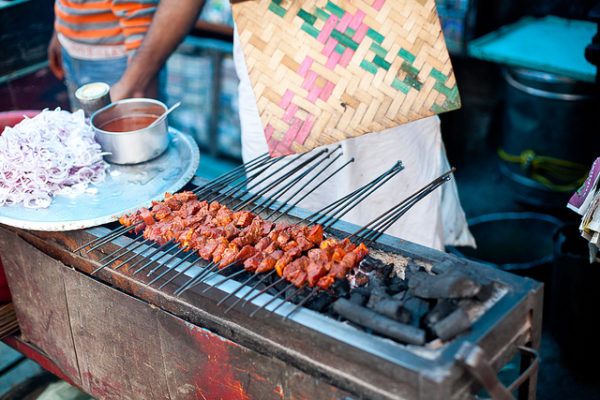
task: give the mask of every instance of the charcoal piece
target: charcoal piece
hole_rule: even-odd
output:
[[[419,345],[425,344],[425,331],[406,324],[403,324],[378,314],[366,308],[360,307],[346,299],[338,299],[333,305],[333,309],[340,315],[350,321],[360,325],[382,335],[399,341],[405,343]]]
[[[359,292],[353,291],[351,295],[350,296],[349,301],[360,306],[364,306],[365,302],[366,302],[367,298],[366,296]]]
[[[295,293],[298,289],[298,288],[294,286],[289,288],[288,288],[285,293],[285,297],[283,298],[287,298],[290,296],[294,296],[288,300],[294,303],[297,303],[303,299],[309,294],[306,290],[302,290],[297,293]]]
[[[388,289],[390,293],[394,294],[404,290],[408,289],[408,281],[404,279],[402,279],[396,276],[391,279],[388,286]]]
[[[333,290],[337,297],[346,297],[350,290],[350,286],[348,280],[346,279],[336,279],[336,280],[332,286],[332,290]]]
[[[445,318],[433,325],[432,330],[434,334],[442,340],[446,341],[467,330],[471,327],[471,323],[467,315],[460,307]]]
[[[413,271],[412,272],[407,270],[405,274],[405,276],[407,283],[409,287],[410,288],[419,286],[423,281],[428,279],[430,276],[430,274],[423,270]]]
[[[423,271],[421,266],[413,262],[409,262],[406,266],[406,271],[408,274],[417,272],[421,271],[422,272],[426,272],[424,271]]]
[[[315,296],[310,300],[306,303],[306,307],[312,310],[321,312],[322,311],[333,302],[332,296],[325,292],[321,292]]]
[[[415,297],[410,297],[403,301],[403,308],[408,311],[411,315],[411,324],[415,326],[419,326],[421,318],[428,312],[430,307],[428,302],[422,299]]]
[[[383,299],[389,298],[389,294],[388,296],[386,289],[383,287],[375,287],[371,292],[367,305],[368,308],[373,308],[377,303]]]
[[[442,300],[435,305],[430,312],[426,315],[424,319],[424,323],[428,326],[432,326],[438,322],[443,319],[458,308],[458,307],[454,302],[446,300]]]
[[[381,268],[377,270],[377,275],[378,275],[382,276],[385,281],[391,274],[394,268],[394,264],[392,263],[390,264],[388,264]]]
[[[361,271],[357,271],[354,275],[353,279],[356,286],[363,287],[369,283],[369,276]]]
[[[432,267],[432,272],[439,274],[445,273],[454,270],[459,270],[464,267],[468,263],[464,259],[452,254],[446,254],[443,260],[434,264]]]
[[[385,264],[380,260],[376,259],[369,255],[367,255],[359,264],[359,268],[364,271],[369,272],[375,269],[383,268]]]
[[[409,324],[411,320],[412,315],[408,310],[403,307],[403,302],[397,300],[391,299],[383,299],[374,306],[373,310],[379,314],[383,315],[387,317],[395,320],[402,323]]]
[[[476,297],[476,299],[482,302],[485,302],[491,298],[495,290],[495,284],[494,282],[490,282],[481,286],[481,289],[475,297]]]
[[[369,286],[374,289],[374,288],[381,287],[385,287],[385,281],[383,276],[374,274],[376,275],[371,276],[369,282]]]
[[[362,294],[365,298],[368,298],[373,288],[370,286],[363,286],[359,287],[353,288],[351,293],[358,293]]]
[[[408,292],[409,291],[405,290],[397,293],[390,297],[393,299],[398,300],[404,300]]]
[[[473,280],[467,273],[457,269],[437,275],[429,275],[418,280],[409,280],[409,286],[411,294],[422,298],[431,299],[466,298],[473,297],[477,295],[481,289],[481,285]]]

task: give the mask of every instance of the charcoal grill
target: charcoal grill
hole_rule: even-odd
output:
[[[437,275],[459,268],[483,281],[496,283],[494,294],[468,309],[472,323],[469,330],[449,340],[434,340],[422,345],[407,344],[378,335],[332,316],[306,307],[318,291],[308,290],[302,295],[292,295],[274,284],[271,291],[265,290],[272,281],[265,280],[261,286],[256,284],[260,277],[247,282],[235,275],[234,271],[219,270],[178,249],[176,245],[155,246],[136,235],[126,234],[127,229],[102,227],[62,234],[18,232],[20,236],[61,261],[224,338],[303,373],[336,389],[334,397],[389,399],[439,399],[470,398],[484,387],[493,398],[509,398],[517,386],[521,397],[534,398],[537,378],[537,352],[541,335],[542,284],[389,236],[384,233],[411,205],[443,183],[447,173],[395,207],[373,223],[361,228],[343,221],[343,216],[351,206],[367,199],[369,194],[402,170],[401,162],[364,187],[318,212],[312,213],[297,207],[301,194],[340,171],[343,166],[328,175],[324,172],[339,155],[337,148],[331,153],[321,153],[311,158],[300,155],[294,163],[278,166],[282,161],[261,157],[210,183],[195,181],[195,191],[201,196],[209,196],[236,207],[250,209],[272,218],[297,222],[318,222],[326,225],[328,234],[340,238],[353,235],[369,242],[369,247],[405,265],[416,265]],[[521,354],[522,373],[508,389],[500,384],[495,374],[517,354]],[[272,179],[277,173],[286,178]],[[267,179],[258,178],[266,172]]]
[[[278,163],[281,159],[271,159],[264,155],[200,188],[194,192],[200,199],[230,204],[233,211],[248,208],[253,212],[262,213],[265,218],[274,222],[283,218],[297,223],[298,219],[288,214],[287,202],[298,196],[304,197],[354,160],[349,161],[329,175],[321,176],[342,154],[329,161],[332,155],[339,152],[339,146],[330,153],[324,150],[305,160],[303,154],[290,161]],[[109,259],[93,272],[112,265],[116,268],[126,267],[134,276],[145,270],[148,277],[155,275],[149,284],[154,284],[171,272],[170,277],[160,285],[160,289],[177,277],[186,273],[192,276],[173,293],[180,295],[191,288],[239,265],[235,263],[222,267],[212,262],[207,264],[198,256],[194,255],[187,247],[171,241],[153,248],[150,238],[144,239],[141,228],[137,231],[138,222],[131,227],[121,227],[95,240],[80,246],[76,251],[89,247],[89,252],[129,232],[137,232],[132,245],[126,245],[113,251],[101,260]],[[300,220],[300,223],[322,224],[327,232],[347,213],[401,171],[403,167],[400,161],[370,182],[329,205]],[[372,244],[411,207],[450,178],[450,170],[352,234],[338,232],[338,237],[346,237],[355,241],[365,241]],[[241,301],[250,302],[270,289],[277,288],[277,295],[259,308],[265,308],[280,296],[286,298],[270,311],[275,311],[287,301],[299,296],[309,288],[305,284],[297,288],[290,294],[288,289],[293,289],[295,285],[285,283],[285,278],[277,278],[274,268],[269,273],[252,275],[244,280],[243,284],[223,298],[219,304],[238,293],[244,293],[225,310],[228,311]],[[308,292],[288,314],[292,314],[321,291],[317,286]],[[207,289],[219,286],[246,271],[241,268],[236,272],[217,281],[213,280]],[[318,168],[322,169],[306,182],[302,182],[310,172]],[[281,204],[275,205],[285,194],[293,189],[293,193]],[[262,285],[262,289],[254,294],[254,290]],[[261,187],[254,192],[249,191],[255,187]],[[224,184],[228,184],[224,191]]]

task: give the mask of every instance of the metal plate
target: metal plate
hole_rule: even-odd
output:
[[[192,138],[173,128],[169,128],[170,143],[168,149],[156,159],[136,165],[121,165],[111,164],[104,182],[99,185],[90,185],[89,189],[97,189],[97,193],[86,193],[76,196],[55,196],[50,206],[45,209],[31,209],[20,206],[10,206],[0,207],[0,223],[20,228],[47,231],[63,231],[80,229],[100,225],[117,220],[120,216],[151,204],[151,200],[163,200],[165,192],[176,192],[192,179],[198,166],[200,154],[197,145]]]

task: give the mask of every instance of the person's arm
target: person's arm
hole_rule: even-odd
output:
[[[62,48],[58,40],[57,33],[55,30],[49,43],[47,52],[48,54],[49,67],[55,77],[61,80],[64,78],[64,69],[62,63]]]
[[[116,101],[124,98],[145,96],[145,90],[156,76],[170,55],[182,41],[193,26],[198,17],[205,0],[160,0],[148,32],[137,52],[133,55],[125,72],[120,80],[110,88],[111,100]]]

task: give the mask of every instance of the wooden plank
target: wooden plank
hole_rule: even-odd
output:
[[[316,399],[353,399],[350,394],[333,386],[324,380],[317,379],[277,359],[260,354],[206,330],[165,313],[160,312],[158,316],[160,324],[159,334],[164,357],[165,369],[168,375],[169,385],[173,398],[214,399],[259,399],[270,400],[315,398]]]
[[[84,386],[88,392],[101,395],[105,398],[134,399],[209,399],[213,398],[264,399],[303,398],[296,393],[322,393],[326,398],[337,399],[352,398],[349,394],[332,386],[325,381],[317,380],[279,360],[259,354],[200,327],[194,325],[96,281],[74,270],[62,268],[69,301],[72,329]]]
[[[82,378],[82,385],[86,391],[105,398],[126,399],[163,399],[170,398],[163,368],[159,339],[157,335],[157,322],[155,314],[160,311],[142,302],[108,287],[72,269],[60,265],[59,269],[65,284],[69,307],[70,323]]]
[[[183,282],[180,278],[158,291],[161,281],[151,286],[147,285],[149,279],[144,272],[133,277],[123,269],[106,268],[97,274],[96,278],[148,302],[200,327],[207,329],[221,339],[225,338],[242,347],[251,350],[251,354],[262,354],[302,373],[297,381],[283,381],[280,388],[298,396],[304,384],[303,380],[319,380],[338,388],[357,397],[380,399],[414,398],[427,399],[449,398],[450,394],[467,395],[472,380],[459,368],[451,367],[452,359],[440,360],[450,366],[434,365],[427,371],[423,370],[429,364],[425,361],[416,363],[409,352],[399,349],[405,362],[395,363],[367,354],[359,348],[355,347],[290,320],[282,324],[281,319],[265,312],[249,318],[249,307],[236,307],[226,315],[222,306],[216,304],[222,295],[217,289],[202,294],[202,285],[178,298],[172,295],[172,290]],[[473,269],[484,278],[497,280],[514,289],[513,299],[487,313],[476,325],[474,330],[490,333],[474,340],[493,355],[494,364],[500,365],[513,353],[514,345],[522,344],[535,338],[540,322],[535,316],[531,322],[532,334],[528,331],[521,335],[521,329],[532,308],[537,310],[535,300],[540,294],[531,283],[513,275],[474,264],[465,263],[464,268]],[[69,251],[85,241],[89,234],[84,231],[57,233],[21,231],[17,229],[18,234],[44,252],[88,274],[99,265],[96,261],[116,248],[113,243],[88,254],[82,252],[75,254]],[[411,254],[432,262],[436,270],[451,267],[453,262],[446,254],[402,242],[399,246],[404,254]],[[172,393],[182,386],[196,384],[183,375],[173,380],[167,378]],[[477,329],[482,322],[487,327],[490,323],[503,324],[502,334],[496,329]],[[173,355],[164,351],[166,359]],[[165,341],[161,339],[161,346],[165,347]],[[319,391],[319,387],[310,389]]]
[[[318,398],[349,399],[352,395],[331,385],[327,380],[318,379],[280,360],[261,354],[224,338],[206,329],[194,325],[104,284],[55,261],[33,267],[44,271],[43,276],[52,276],[63,289],[58,295],[64,299],[68,308],[62,321],[67,330],[72,333],[72,343],[64,344],[60,335],[53,333],[38,341],[41,351],[51,353],[60,345],[75,353],[79,368],[77,385],[98,399],[202,399],[219,398],[252,399],[285,399],[306,398],[307,393],[319,394]],[[46,281],[48,292],[40,287],[38,291],[20,291],[15,300],[22,305],[35,304],[39,310],[48,308],[34,301],[39,297],[51,302],[56,293]],[[3,245],[10,242],[13,248],[28,247],[30,257],[47,257],[14,234],[6,235],[2,232],[1,236]],[[32,313],[27,305],[21,319],[24,326],[33,326],[34,332],[40,323],[36,313]],[[13,271],[21,266],[10,257],[11,261],[8,268],[10,278],[17,277]],[[73,381],[73,371],[64,370],[63,376]],[[56,315],[52,314],[49,321],[54,324]],[[22,281],[32,281],[22,275]],[[63,367],[57,367],[56,371],[63,371]]]
[[[25,340],[44,350],[48,357],[78,385],[81,381],[76,354],[73,345],[73,338],[69,323],[68,306],[64,285],[60,271],[62,264],[36,249],[12,232],[0,229],[0,250],[21,331]]]
[[[146,285],[150,279],[143,272],[134,277],[122,267],[117,270],[105,268],[97,273],[95,277],[184,319],[227,338],[235,338],[235,342],[288,363],[312,375],[320,376],[350,393],[369,393],[365,397],[386,399],[413,398],[417,395],[412,384],[418,377],[419,373],[380,359],[374,365],[360,350],[289,320],[285,323],[287,334],[282,336],[280,318],[250,318],[247,310],[238,311],[237,307],[225,316],[223,307],[216,304],[223,294],[218,290],[202,293],[202,285],[196,290],[190,290],[180,297],[172,296],[173,291],[188,279],[180,277],[160,290],[156,289],[167,276],[152,286]],[[30,232],[16,229],[25,238],[46,253],[88,274],[95,270],[99,264],[95,261],[118,248],[112,243],[83,256],[64,250],[75,248],[88,240],[89,236],[85,231],[61,232]],[[321,348],[328,348],[330,352],[322,353]],[[306,346],[314,342],[320,346]]]

